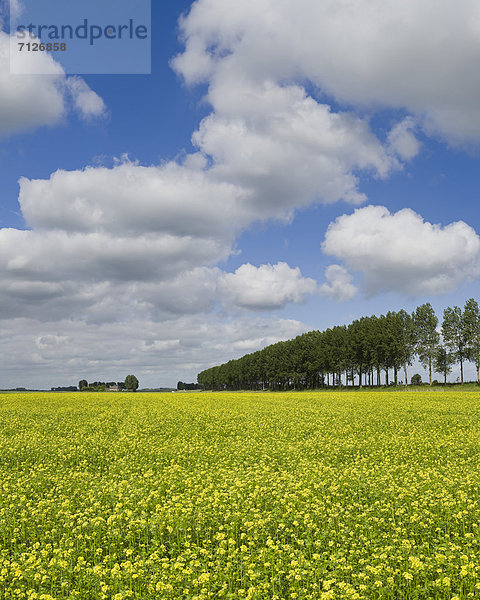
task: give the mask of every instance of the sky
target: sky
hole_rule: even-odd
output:
[[[8,23],[4,9],[0,41],[0,388],[74,385],[80,380],[120,381],[133,372],[143,387],[175,386],[177,381],[195,381],[199,371],[313,329],[323,329],[364,316],[431,303],[441,321],[444,308],[480,298],[480,220],[478,210],[480,119],[480,5],[474,0],[409,0],[393,3],[382,0],[244,0],[155,1],[151,17],[151,74],[67,74],[59,58],[47,53],[37,59],[49,75],[10,73]]]

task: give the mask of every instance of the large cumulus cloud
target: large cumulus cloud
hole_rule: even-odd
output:
[[[314,0],[263,0],[238,3],[233,0],[197,0],[181,26],[187,50],[176,58],[175,66],[189,83],[208,82],[214,105],[235,101],[233,93],[228,93],[226,82],[231,80],[261,82],[268,79],[278,82],[300,79],[310,80],[323,91],[350,105],[404,109],[419,119],[427,130],[439,133],[454,142],[478,141],[480,137],[480,82],[475,75],[480,55],[480,8],[476,0],[460,0],[454,4],[448,0],[407,0],[392,3],[381,0],[325,0],[321,2]]]
[[[343,261],[350,270],[362,273],[368,293],[372,294],[383,291],[394,291],[413,297],[434,294],[442,294],[453,290],[464,282],[480,277],[480,238],[472,227],[460,220],[445,226],[429,223],[411,209],[403,209],[393,214],[384,206],[368,206],[338,217],[328,228],[322,247],[325,253]]]

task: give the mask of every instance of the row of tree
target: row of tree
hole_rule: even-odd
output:
[[[420,305],[411,315],[403,310],[396,312],[389,311],[386,315],[365,317],[354,321],[349,325],[341,325],[322,331],[310,331],[291,340],[277,343],[238,359],[205,370],[198,374],[198,383],[210,390],[268,389],[272,390],[303,389],[347,385],[381,385],[381,373],[384,372],[384,383],[388,386],[393,372],[393,383],[397,386],[399,372],[403,371],[405,385],[408,380],[408,367],[417,358],[428,372],[430,385],[434,371],[443,375],[445,384],[454,364],[460,364],[460,377],[463,384],[465,360],[474,362],[477,370],[477,382],[480,382],[480,309],[475,299],[468,299],[463,309],[456,307],[445,309],[440,331],[439,321],[430,303]]]
[[[178,381],[177,386],[177,390],[180,391],[194,391],[204,389],[202,388],[204,387],[197,383],[187,383],[180,381]]]
[[[78,388],[81,391],[104,391],[107,389],[117,388],[119,391],[123,390],[136,391],[139,385],[139,381],[135,375],[127,375],[124,382],[103,382],[97,381],[89,383],[87,380],[83,379],[79,381]]]

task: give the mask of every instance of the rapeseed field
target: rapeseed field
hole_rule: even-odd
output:
[[[233,598],[238,599],[480,599],[480,395],[475,392],[400,392],[247,394],[0,394],[0,598],[37,600],[70,599],[88,600]]]

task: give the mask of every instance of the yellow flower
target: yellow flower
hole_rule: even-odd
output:
[[[206,572],[203,572],[198,578],[198,582],[201,584],[208,582],[210,578],[210,573]]]

